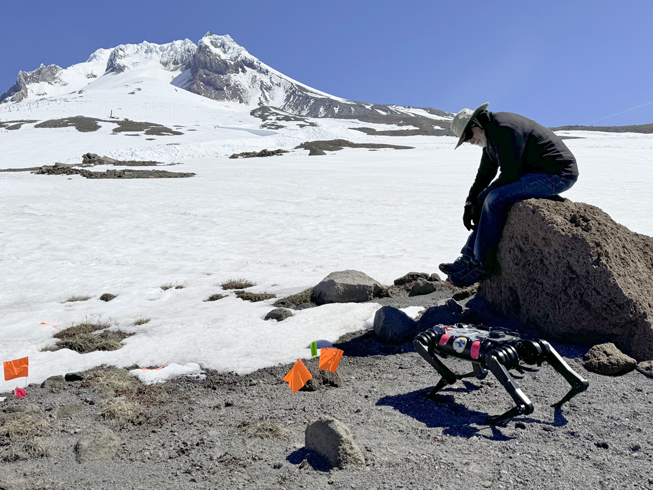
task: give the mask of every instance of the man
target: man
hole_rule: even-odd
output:
[[[572,153],[559,137],[550,130],[532,120],[517,114],[503,112],[493,113],[486,110],[489,104],[485,102],[475,110],[463,109],[452,120],[451,129],[459,139],[456,148],[466,142],[483,148],[480,166],[465,203],[463,221],[466,228],[472,231],[461,252],[462,256],[452,263],[439,265],[440,270],[449,276],[450,281],[457,286],[464,287],[489,277],[495,265],[497,248],[510,206],[516,202],[531,198],[546,198],[554,196],[571,188],[577,180],[578,172],[576,161]],[[500,177],[492,181],[500,169]]]

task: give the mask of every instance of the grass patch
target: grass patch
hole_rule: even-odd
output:
[[[212,301],[216,301],[226,297],[226,295],[218,294],[213,294],[206,299],[205,302]]]
[[[241,299],[247,301],[254,302],[258,302],[263,301],[269,299],[276,298],[276,294],[262,293],[253,293],[240,290],[241,291],[235,291],[236,296]]]
[[[49,455],[50,442],[46,437],[52,434],[53,430],[49,422],[36,414],[21,412],[16,412],[0,418],[0,435],[3,436],[4,442],[0,445],[1,455],[1,459],[7,462],[45,457]]]
[[[78,296],[74,295],[65,300],[64,303],[73,302],[87,301],[87,300],[91,299],[91,296]]]
[[[290,431],[277,422],[263,420],[255,422],[245,421],[241,422],[238,427],[245,430],[249,438],[271,439],[286,440],[290,440]]]
[[[255,286],[257,284],[245,279],[231,279],[220,284],[223,290],[240,289],[244,289]]]
[[[150,321],[150,319],[141,317],[141,318],[136,319],[133,323],[134,326],[137,326],[149,323]]]
[[[172,283],[167,283],[160,287],[160,288],[165,291],[171,289],[182,289],[186,287],[186,284]]]
[[[113,367],[108,368],[101,368],[91,374],[84,380],[83,385],[87,387],[94,387],[104,391],[121,394],[139,384],[136,378],[129,376],[127,370]]]
[[[122,346],[122,340],[134,334],[121,331],[111,331],[105,330],[111,326],[109,322],[98,322],[94,323],[84,322],[57,332],[54,336],[58,341],[55,345],[41,349],[44,351],[54,351],[66,348],[81,353],[86,353],[96,351],[111,351],[120,349]],[[93,332],[104,330],[99,334]]]
[[[135,421],[138,416],[141,412],[139,405],[133,401],[131,401],[126,398],[121,396],[113,399],[109,401],[100,414],[106,419],[111,420],[115,420],[122,423]]]

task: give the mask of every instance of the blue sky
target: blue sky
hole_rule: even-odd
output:
[[[32,71],[42,63],[66,67],[85,60],[96,49],[146,41],[161,44],[186,37],[196,43],[207,31],[229,35],[258,59],[296,80],[333,95],[359,101],[436,108],[452,112],[490,102],[490,110],[521,113],[548,126],[574,124],[597,125],[653,124],[653,2],[649,0],[588,1],[582,0],[515,1],[363,0],[303,0],[127,1],[95,2],[73,0],[47,1],[36,0],[27,6],[19,2],[2,2],[0,37],[0,94],[14,84],[19,70]]]

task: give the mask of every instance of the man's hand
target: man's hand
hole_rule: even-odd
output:
[[[463,220],[464,225],[467,230],[472,230],[476,228],[477,217],[474,204],[470,201],[466,201],[464,209]]]

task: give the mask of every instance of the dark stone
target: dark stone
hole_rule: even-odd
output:
[[[641,373],[650,378],[653,378],[653,361],[644,361],[637,364],[637,371]]]
[[[81,373],[67,373],[65,376],[65,381],[68,382],[72,382],[81,381],[85,379],[85,376]]]
[[[415,281],[410,291],[409,296],[426,295],[434,292],[437,290],[437,286],[434,283],[422,278]]]
[[[285,320],[285,319],[293,316],[292,311],[284,308],[275,308],[266,314],[264,320],[275,320],[279,322]]]
[[[417,322],[417,331],[423,331],[436,325],[453,325],[462,322],[463,315],[463,309],[455,300],[450,299],[443,305],[426,309],[419,318]]]
[[[558,341],[613,342],[624,352],[640,361],[653,360],[653,238],[633,232],[615,222],[599,208],[583,203],[542,199],[530,199],[514,205],[509,213],[498,250],[499,273],[483,282],[478,293],[495,313],[535,328],[547,337]]]
[[[108,302],[116,298],[116,295],[115,295],[108,293],[104,293],[104,294],[100,296],[100,300],[107,302]]]
[[[378,338],[384,342],[398,345],[403,343],[412,338],[416,333],[416,322],[405,313],[399,309],[389,306],[385,306],[377,310],[374,319],[374,331]]]
[[[419,279],[430,280],[430,275],[426,273],[420,272],[410,272],[405,275],[399,278],[394,280],[394,285],[398,286],[407,284],[415,282]],[[438,279],[439,281],[439,276]]]
[[[606,343],[604,344],[596,345],[591,348],[584,357],[584,367],[588,370],[599,374],[616,376],[622,374],[632,371],[637,366],[637,362],[632,358],[624,354],[612,343]]]

